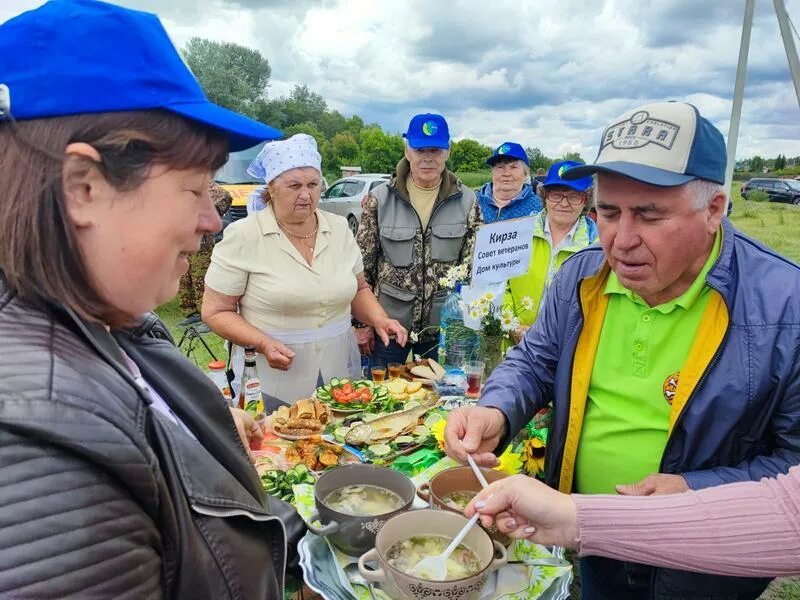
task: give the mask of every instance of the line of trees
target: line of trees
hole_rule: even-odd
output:
[[[323,168],[327,174],[338,176],[340,166],[360,166],[363,172],[392,172],[403,153],[403,141],[400,134],[386,132],[377,124],[367,124],[357,115],[347,117],[335,110],[330,110],[322,97],[304,85],[296,85],[288,96],[273,98],[268,97],[269,81],[272,73],[268,60],[257,51],[234,43],[223,43],[196,37],[188,42],[182,52],[186,62],[197,78],[211,101],[281,129],[287,137],[297,133],[306,133],[316,138],[323,160]],[[478,172],[489,171],[485,161],[494,150],[474,139],[463,139],[453,143],[449,165],[455,172]],[[531,170],[546,169],[557,160],[582,160],[578,153],[570,153],[558,158],[547,157],[538,147],[526,147]]]
[[[736,171],[742,171],[756,175],[764,173],[769,173],[781,175],[785,174],[800,173],[800,156],[788,158],[784,154],[780,154],[776,157],[771,159],[765,159],[758,155],[748,159],[738,161],[736,167]]]

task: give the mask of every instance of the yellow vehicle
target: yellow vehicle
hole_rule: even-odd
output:
[[[215,181],[232,195],[232,205],[230,210],[223,218],[223,225],[226,226],[230,223],[247,216],[247,200],[251,193],[264,185],[264,181],[254,177],[247,173],[247,168],[263,147],[264,143],[243,151],[231,153],[228,162],[215,174]]]

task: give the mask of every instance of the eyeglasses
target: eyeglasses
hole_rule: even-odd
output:
[[[563,192],[548,192],[546,195],[546,200],[551,202],[556,205],[561,204],[565,199],[569,206],[577,206],[585,201],[585,195],[578,192],[571,192],[567,193]]]

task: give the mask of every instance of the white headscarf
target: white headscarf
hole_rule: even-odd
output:
[[[321,157],[318,151],[316,141],[312,136],[300,133],[294,135],[286,140],[272,142],[265,145],[256,158],[252,161],[247,170],[251,176],[264,179],[267,184],[283,173],[294,168],[307,167],[312,167],[321,173]]]

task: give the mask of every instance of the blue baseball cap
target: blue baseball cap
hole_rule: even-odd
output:
[[[512,142],[504,142],[495,149],[491,157],[486,162],[488,164],[493,166],[499,159],[506,158],[521,160],[527,165],[529,164],[529,159],[524,149],[520,144]]]
[[[407,139],[409,146],[414,149],[434,148],[449,149],[450,145],[450,138],[448,125],[444,117],[438,114],[428,113],[415,115],[410,121],[407,132],[402,135]]]
[[[604,131],[595,163],[573,168],[565,173],[565,178],[575,179],[596,173],[612,173],[622,175],[651,185],[667,187],[682,185],[695,179],[699,179],[724,184],[727,155],[723,134],[691,104],[671,101],[647,104],[628,111],[617,118]]]
[[[264,140],[282,137],[279,130],[211,103],[206,97],[201,87],[178,53],[156,15],[124,8],[95,0],[51,0],[38,8],[21,14],[0,25],[0,83],[8,87],[11,115],[18,121],[79,114],[162,109],[215,129],[228,137],[230,151],[244,150]]]
[[[584,163],[566,160],[554,163],[549,169],[548,173],[545,179],[541,184],[545,189],[552,186],[565,186],[582,193],[592,186],[593,181],[591,176],[570,180],[566,179],[565,174],[573,168],[585,166]]]

